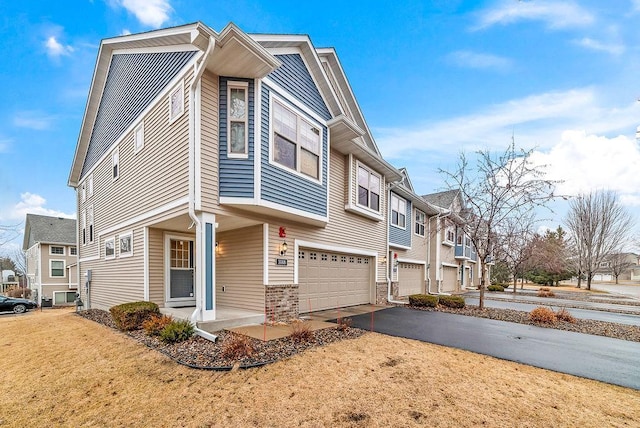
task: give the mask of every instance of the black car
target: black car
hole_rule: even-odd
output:
[[[27,299],[6,297],[4,296],[0,296],[0,312],[8,311],[12,311],[17,314],[23,313],[30,309],[37,308],[38,304],[33,301]]]

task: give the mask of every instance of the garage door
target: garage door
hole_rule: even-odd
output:
[[[456,291],[457,287],[458,279],[458,268],[445,266],[443,268],[443,276],[442,291],[447,292],[452,292]]]
[[[398,296],[408,296],[414,294],[424,293],[424,267],[423,265],[407,263],[398,263]]]
[[[298,259],[299,304],[301,313],[369,303],[370,301],[372,259],[370,257],[321,251],[303,248],[299,250]]]
[[[593,281],[600,282],[609,282],[613,279],[611,274],[595,274],[593,278]]]

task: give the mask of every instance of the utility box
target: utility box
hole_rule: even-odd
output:
[[[51,298],[45,297],[44,296],[41,300],[41,307],[51,307],[53,306],[53,302]]]

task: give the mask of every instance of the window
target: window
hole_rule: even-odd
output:
[[[184,84],[182,81],[178,86],[171,91],[169,97],[169,121],[170,123],[174,121],[181,116],[184,111]]]
[[[50,255],[65,255],[65,251],[63,246],[50,246]]]
[[[86,230],[87,226],[87,214],[86,210],[82,210],[81,223],[81,228],[82,226],[81,235],[82,243],[84,246],[87,242]]]
[[[88,238],[89,242],[93,242],[94,240],[94,214],[93,205],[92,205],[87,208],[88,233]]]
[[[90,174],[87,179],[87,197],[92,197],[93,195],[93,174]]]
[[[245,82],[229,82],[227,98],[228,100],[228,115],[227,126],[228,132],[227,153],[229,157],[240,155],[243,156],[248,154],[248,124],[247,120],[248,114],[248,84]]]
[[[119,151],[117,148],[112,155],[112,164],[113,176],[113,180],[116,180],[119,176]]]
[[[144,122],[142,122],[135,128],[134,133],[134,153],[136,153],[141,150],[144,146]]]
[[[392,193],[391,196],[391,224],[405,229],[406,223],[406,201]]]
[[[463,245],[463,236],[460,232],[457,236],[456,243],[456,245],[461,246]]]
[[[50,276],[53,277],[65,277],[65,261],[63,260],[50,260]]]
[[[76,298],[76,291],[53,291],[53,305],[62,305],[67,304],[74,303]]]
[[[361,166],[358,166],[358,204],[378,212],[380,211],[380,185],[381,181],[380,177],[376,174]]]
[[[272,106],[272,120],[274,133],[273,138],[273,160],[283,166],[315,179],[320,179],[321,130],[297,115],[275,100]]]
[[[115,238],[113,237],[111,238],[105,239],[105,247],[104,245],[105,253],[105,259],[111,259],[115,258]]]
[[[129,257],[133,255],[133,232],[129,232],[119,236],[119,257]]]
[[[455,241],[455,232],[453,227],[449,226],[445,228],[445,241],[452,243]]]
[[[425,237],[425,228],[426,216],[423,212],[416,209],[415,212],[415,228],[414,233],[417,235]]]
[[[77,255],[77,248],[75,247],[70,247],[69,252],[70,250],[70,255],[75,256]]]
[[[86,201],[86,183],[83,183],[81,186],[81,201],[84,202]]]

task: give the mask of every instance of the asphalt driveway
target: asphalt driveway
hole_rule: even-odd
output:
[[[373,314],[365,314],[352,317],[352,326],[389,335],[413,339],[466,350],[499,358],[555,371],[583,377],[640,390],[640,343],[604,337],[481,318],[446,313],[415,310],[404,307],[394,307],[378,311]]]

